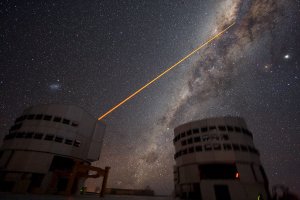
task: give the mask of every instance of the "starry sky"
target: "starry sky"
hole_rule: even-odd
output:
[[[300,91],[300,0],[177,0],[87,1],[0,1],[0,130],[1,137],[8,133],[9,128],[26,107],[37,104],[54,103],[74,104],[82,107],[96,118],[167,68],[210,37],[233,22],[237,23],[220,38],[177,67],[150,87],[103,119],[107,125],[101,157],[95,164],[100,167],[111,166],[108,187],[133,188],[144,188],[148,185],[159,194],[170,194],[173,189],[173,129],[182,123],[207,117],[231,115],[244,117],[254,136],[254,142],[261,154],[261,158],[271,185],[280,183],[289,186],[290,190],[300,195]],[[94,182],[89,180],[88,184],[92,187]]]

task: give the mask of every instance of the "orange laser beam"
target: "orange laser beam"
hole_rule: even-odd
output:
[[[209,39],[204,43],[199,46],[187,55],[171,66],[156,77],[147,83],[139,89],[126,98],[116,105],[109,110],[97,119],[99,120],[103,119],[105,117],[123,104],[135,96],[150,85],[159,79],[164,75],[181,63],[190,57],[205,46],[207,45],[219,37],[230,28],[235,24],[235,22],[233,23],[223,30]]]

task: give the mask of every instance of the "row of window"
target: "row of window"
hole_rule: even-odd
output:
[[[259,154],[258,150],[253,147],[249,146],[236,144],[224,143],[222,144],[218,143],[215,143],[211,144],[199,145],[186,148],[175,153],[174,157],[175,159],[183,155],[189,154],[190,153],[206,151],[213,151],[211,150],[218,151],[222,151],[220,150],[227,151],[237,151],[248,152],[253,153],[259,155]]]
[[[51,121],[65,124],[70,125],[76,127],[80,124],[79,123],[75,121],[72,121],[68,119],[57,116],[38,114],[28,114],[30,115],[25,115],[18,117],[15,121],[15,123],[20,122],[26,120],[40,120]]]
[[[197,128],[188,130],[184,132],[182,132],[176,136],[175,135],[174,142],[179,141],[181,137],[182,138],[189,136],[193,134],[205,133],[208,132],[218,130],[222,132],[226,132],[225,131],[229,132],[233,132],[242,133],[251,137],[253,137],[252,133],[248,130],[244,128],[242,128],[235,126],[225,126],[219,125],[221,126],[212,126]]]
[[[63,143],[68,145],[72,145],[76,147],[80,147],[80,141],[76,140],[73,141],[73,140],[65,138],[52,134],[48,134],[29,132],[14,132],[16,133],[11,133],[7,135],[5,135],[4,140],[8,140],[16,138],[34,139],[41,140],[54,141],[59,143]]]
[[[228,141],[229,139],[229,138],[228,134],[220,134],[222,135],[214,134],[206,135],[208,134],[200,136],[192,137],[191,137],[187,139],[181,141],[181,145],[184,146],[188,144],[198,143],[202,141],[204,142],[209,141],[220,141],[218,140],[224,141]]]

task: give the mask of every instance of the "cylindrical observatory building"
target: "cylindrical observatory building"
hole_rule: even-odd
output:
[[[4,138],[3,144],[0,150],[0,191],[23,193],[55,193],[60,194],[68,191],[73,193],[80,190],[77,188],[83,185],[83,179],[78,177],[87,177],[89,168],[92,162],[99,159],[105,129],[105,125],[79,107],[71,105],[63,105],[51,104],[49,105],[37,105],[24,110],[23,114],[16,119],[14,125],[10,128],[9,132]],[[76,176],[73,169],[76,165]],[[101,170],[95,167],[93,169],[100,171]]]
[[[258,150],[254,146],[252,133],[249,131],[245,122],[241,117],[219,117],[193,121],[179,126],[175,128],[174,133],[175,158],[176,164],[174,168],[175,195],[183,199],[220,200],[238,200],[269,199],[268,182],[267,177],[261,164]]]

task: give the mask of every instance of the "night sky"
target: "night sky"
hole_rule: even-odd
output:
[[[254,136],[254,142],[261,154],[261,160],[265,168],[271,185],[280,183],[289,186],[290,190],[300,195],[300,54],[300,0],[183,0],[81,1],[60,1],[0,1],[0,130],[1,137],[8,133],[9,128],[26,107],[37,104],[54,103],[74,104],[82,107],[96,118],[167,68],[216,33],[235,21],[236,25],[220,38],[202,50],[104,119],[107,128],[100,160],[94,164],[101,167],[112,166],[107,187],[134,188],[144,188],[148,185],[159,194],[170,194],[173,189],[173,129],[182,123],[207,117],[231,115],[244,117]],[[93,187],[93,181],[89,181],[89,185]]]

